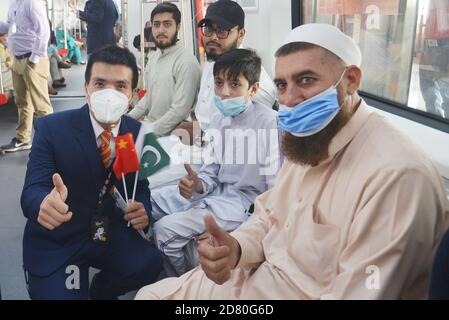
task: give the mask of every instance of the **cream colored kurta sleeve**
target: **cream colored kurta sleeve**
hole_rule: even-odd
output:
[[[428,288],[421,288],[415,284],[423,284],[422,277],[429,276],[422,271],[430,272],[431,268],[429,264],[437,244],[435,239],[440,239],[442,235],[436,234],[438,223],[444,223],[444,216],[437,217],[437,221],[430,219],[437,212],[443,212],[442,208],[437,207],[439,191],[429,175],[419,168],[405,168],[401,164],[401,169],[393,168],[385,168],[375,176],[367,184],[360,203],[360,209],[353,219],[347,244],[340,257],[338,271],[331,290],[328,294],[323,295],[321,299],[397,299],[404,292],[408,292],[408,296],[403,298],[420,298],[419,293],[426,292]],[[404,289],[403,284],[410,284]]]
[[[157,136],[162,136],[170,134],[173,129],[181,122],[186,119],[193,108],[195,104],[199,88],[201,76],[201,71],[198,63],[194,61],[186,60],[175,67],[174,73],[176,76],[174,92],[169,94],[173,94],[173,99],[171,105],[167,106],[169,110],[159,119],[154,122],[154,131]]]
[[[253,215],[235,231],[231,235],[239,242],[241,249],[241,256],[239,261],[237,267],[253,267],[265,261],[265,257],[262,243],[269,229],[270,225],[268,213],[272,210],[266,205],[270,198],[270,191],[267,191],[256,199],[254,204],[255,206]]]
[[[143,117],[147,115],[150,108],[148,106],[147,108],[148,98],[148,94],[146,94],[138,103],[128,114],[131,118],[138,120]]]

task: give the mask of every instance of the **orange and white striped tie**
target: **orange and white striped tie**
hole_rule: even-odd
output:
[[[112,133],[109,131],[103,131],[103,132],[100,136],[101,140],[101,144],[99,149],[100,151],[101,158],[105,168],[107,168],[110,164],[112,153],[111,147],[110,146],[110,142],[112,138]]]

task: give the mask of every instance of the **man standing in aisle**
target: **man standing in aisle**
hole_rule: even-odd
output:
[[[53,111],[48,93],[48,85],[47,80],[49,73],[49,61],[47,55],[47,49],[50,31],[46,13],[41,0],[11,0],[7,21],[6,23],[0,21],[0,27],[8,28],[8,39],[9,49],[14,57],[12,68],[12,75],[15,100],[18,110],[18,125],[16,129],[16,135],[9,144],[1,146],[1,150],[5,152],[13,152],[23,150],[27,150],[31,148],[31,141],[33,118],[33,114],[40,116],[44,116],[52,113]]]
[[[88,55],[92,54],[93,52],[106,46],[116,44],[115,27],[119,17],[119,14],[113,0],[88,0],[85,5],[84,11],[78,10],[73,2],[70,3],[72,10],[76,13],[80,20],[87,22],[88,25],[87,30],[87,51]]]

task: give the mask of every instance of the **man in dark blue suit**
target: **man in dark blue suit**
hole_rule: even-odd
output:
[[[138,233],[148,229],[151,210],[148,182],[144,180],[138,183],[134,202],[130,202],[125,210],[120,210],[110,194],[115,188],[124,196],[123,183],[116,180],[111,172],[115,152],[114,137],[131,132],[135,139],[140,131],[140,123],[124,115],[137,85],[138,73],[134,56],[126,49],[110,46],[96,52],[90,57],[85,74],[85,88],[88,104],[80,109],[57,113],[37,120],[35,124],[35,134],[21,199],[23,213],[28,220],[25,229],[23,243],[24,268],[30,297],[34,299],[87,299],[90,293],[90,299],[112,299],[155,281],[161,269],[161,259],[156,249]],[[94,277],[89,291],[88,271],[91,266],[102,270]],[[130,173],[126,177],[128,195],[132,194],[135,175]]]
[[[78,17],[83,21],[87,22],[87,53],[90,55],[95,51],[108,45],[111,45],[116,43],[114,28],[119,17],[118,12],[113,0],[88,0],[85,5],[84,11],[78,11]],[[76,8],[72,7],[75,11]]]

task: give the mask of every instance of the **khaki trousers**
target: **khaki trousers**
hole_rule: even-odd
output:
[[[46,57],[40,59],[33,70],[27,63],[28,59],[14,59],[12,67],[12,76],[15,99],[15,103],[18,109],[18,125],[16,129],[16,138],[23,142],[29,142],[31,139],[33,120],[33,114],[40,116],[44,116],[53,113],[53,110],[48,93],[48,83],[47,79],[49,74],[49,59]]]

